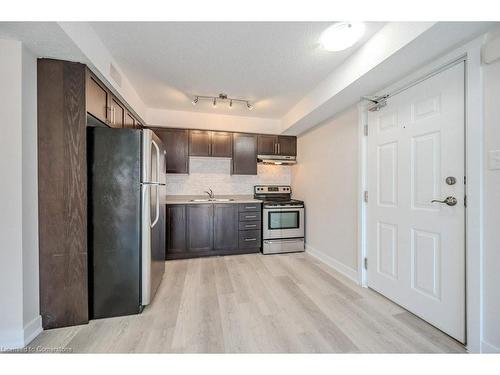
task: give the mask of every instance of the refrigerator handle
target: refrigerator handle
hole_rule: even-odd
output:
[[[159,214],[160,210],[159,203],[160,199],[159,198],[159,189],[158,185],[154,185],[154,186],[157,190],[156,197],[156,213],[154,221],[151,224],[151,228],[153,228],[157,223],[159,219]]]
[[[152,229],[157,223],[159,219],[160,208],[159,205],[159,188],[157,184],[155,187],[157,189],[156,196],[156,211],[155,218],[151,225]],[[159,183],[160,177],[160,150],[158,146],[154,140],[151,141],[156,150],[157,158],[156,167],[157,165],[157,177]]]
[[[157,160],[156,164],[157,170],[157,182],[160,182],[160,151],[159,147],[155,141],[153,140],[151,140],[152,143],[156,150]]]

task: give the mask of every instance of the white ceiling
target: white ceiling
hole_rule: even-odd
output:
[[[368,22],[365,36],[356,45],[342,52],[326,52],[318,47],[317,42],[322,31],[334,22],[213,22],[91,22],[92,26],[148,107],[230,114],[258,117],[281,118],[286,112],[383,26],[383,23]],[[190,103],[194,95],[216,96],[223,91],[231,97],[251,100],[255,107],[252,112],[236,104],[232,110],[226,105],[219,105],[215,108],[208,102],[200,102],[196,107]]]

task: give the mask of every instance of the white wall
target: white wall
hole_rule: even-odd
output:
[[[23,200],[22,204],[23,246],[23,317],[24,341],[28,342],[40,332],[41,322],[39,311],[39,265],[38,228],[38,181],[37,144],[37,58],[28,50],[23,47],[22,52],[22,192]]]
[[[298,138],[298,164],[292,168],[292,185],[294,197],[305,200],[306,214],[306,240],[307,250],[329,263],[352,278],[356,278],[357,272],[357,243],[358,167],[358,114],[357,107],[353,107],[337,116],[312,129]]]
[[[483,351],[500,352],[500,232],[499,228],[500,214],[500,169],[489,169],[488,153],[495,150],[500,151],[500,59],[495,62],[488,65],[483,65],[484,83],[484,111],[485,161],[484,186],[485,191],[484,200],[484,232],[483,275],[483,342],[482,347]]]
[[[146,112],[146,123],[151,126],[204,129],[213,130],[219,130],[256,133],[281,134],[281,120],[253,117],[248,117],[207,113],[148,108]]]
[[[216,195],[252,195],[254,185],[265,184],[278,184],[291,185],[291,173],[290,166],[258,165],[258,175],[230,175],[231,162],[230,159],[215,158],[206,158],[190,157],[190,175],[167,174],[167,195],[201,195],[210,187]]]
[[[0,83],[0,115],[1,120],[0,145],[0,173],[3,177],[0,194],[0,349],[21,347],[33,339],[41,330],[38,302],[38,244],[36,165],[36,134],[36,59],[22,48],[21,42],[0,40]]]
[[[2,178],[0,198],[0,236],[1,240],[0,265],[0,347],[9,346],[22,342],[21,332],[23,323],[22,262],[22,128],[22,104],[21,100],[22,90],[21,85],[22,65],[21,44],[16,42],[0,40],[0,48],[2,59],[0,59],[0,113],[1,122],[0,145],[0,174]]]

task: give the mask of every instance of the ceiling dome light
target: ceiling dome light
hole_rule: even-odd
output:
[[[324,30],[319,40],[320,46],[327,51],[342,51],[352,46],[364,35],[365,29],[365,24],[361,22],[340,22],[336,23]]]

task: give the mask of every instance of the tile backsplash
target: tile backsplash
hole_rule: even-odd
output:
[[[206,158],[190,157],[190,175],[167,174],[167,195],[201,195],[210,187],[216,195],[242,195],[253,194],[253,186],[263,184],[278,184],[291,185],[291,166],[282,166],[258,164],[258,175],[230,175],[231,160],[223,158]]]

